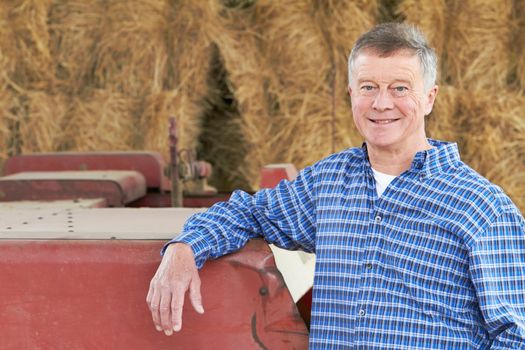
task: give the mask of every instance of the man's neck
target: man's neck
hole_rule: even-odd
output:
[[[410,149],[394,149],[390,148],[370,147],[367,143],[367,150],[370,163],[375,170],[385,174],[397,176],[410,168],[416,153],[420,151],[431,149],[432,147],[425,138],[425,142],[417,146]]]

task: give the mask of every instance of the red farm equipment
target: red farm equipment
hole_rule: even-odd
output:
[[[189,216],[218,201],[227,200],[230,194],[216,194],[203,184],[201,193],[185,197],[182,202],[184,208],[172,208],[174,184],[168,176],[170,167],[158,152],[65,152],[21,155],[13,157],[6,162],[0,182],[0,307],[0,350],[69,349],[308,349],[308,300],[301,299],[297,307],[295,303],[311,285],[313,276],[313,258],[288,254],[267,245],[263,240],[254,240],[239,252],[207,263],[201,272],[205,315],[199,315],[186,306],[183,330],[169,337],[155,330],[145,300],[149,283],[161,259],[159,252],[164,242],[181,232],[183,223]],[[269,166],[262,171],[262,187],[273,187],[280,179],[295,177],[293,166]],[[209,172],[203,162],[201,170],[194,167],[199,179],[204,180]],[[297,268],[309,271],[296,284]],[[176,180],[184,178],[179,172]]]

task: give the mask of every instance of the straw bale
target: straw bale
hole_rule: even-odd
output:
[[[453,15],[450,27],[448,45],[446,49],[448,76],[452,84],[462,87],[490,88],[498,91],[506,87],[510,68],[510,57],[509,53],[512,28],[509,24],[512,20],[511,15],[513,8],[513,0],[466,0],[454,3],[450,9]]]
[[[220,6],[210,6],[210,13],[205,22],[211,24],[214,29],[208,32],[212,41],[217,45],[226,70],[228,71],[231,90],[237,103],[237,107],[242,117],[241,131],[248,143],[244,161],[238,169],[233,170],[242,177],[248,180],[252,188],[257,188],[260,168],[268,161],[271,145],[267,142],[271,131],[271,126],[269,113],[270,105],[266,87],[271,73],[264,64],[260,47],[261,38],[260,34],[261,28],[256,25],[256,15],[261,3],[257,2],[254,6],[241,10],[225,10]],[[233,144],[229,147],[239,147]]]
[[[6,2],[0,2],[0,171],[4,162],[10,155],[10,148],[12,132],[12,126],[15,119],[11,112],[14,99],[12,92],[8,87],[9,76],[12,75],[15,65],[15,59],[9,52],[14,46],[13,36],[8,21],[9,7]]]
[[[243,165],[248,143],[242,132],[242,120],[234,102],[221,96],[229,95],[228,82],[224,69],[216,61],[215,70],[217,79],[209,84],[212,92],[207,96],[208,104],[203,119],[202,133],[199,135],[198,157],[209,162],[213,165],[213,171],[210,181],[211,185],[224,192],[239,189],[251,190],[251,183],[237,169]]]
[[[156,94],[152,94],[145,98],[144,109],[141,116],[140,123],[140,129],[143,134],[143,138],[140,142],[145,149],[152,150],[160,152],[164,155],[165,159],[169,159],[169,144],[168,140],[169,136],[169,117],[174,116],[176,107],[174,102],[176,91],[164,91]],[[181,134],[180,126],[177,119],[178,136]]]
[[[353,3],[364,13],[368,15],[372,20],[376,19],[379,13],[379,9],[381,0],[354,0]],[[344,5],[351,6],[352,3],[348,1],[336,0],[328,0],[335,3],[335,1],[339,2],[338,6]],[[352,23],[347,23],[350,25]]]
[[[164,71],[162,85],[156,85],[145,98],[143,104],[143,112],[140,119],[142,134],[142,143],[145,148],[159,151],[167,157],[169,149],[168,138],[169,117],[175,117],[177,125],[178,137],[178,148],[194,150],[197,146],[199,134],[201,133],[201,121],[205,103],[205,98],[208,91],[207,81],[209,74],[212,51],[212,44],[206,33],[208,27],[201,24],[207,21],[208,12],[204,2],[179,1],[166,18],[166,26],[174,30],[167,32],[166,52],[170,54],[170,58],[163,67]]]
[[[169,118],[175,116],[178,141],[178,148],[194,150],[197,146],[200,129],[200,121],[202,112],[201,107],[193,103],[188,95],[180,92],[182,90],[170,90],[151,95],[146,98],[144,111],[141,117],[141,127],[140,129],[143,134],[143,140],[144,148],[158,151],[168,157],[169,153],[168,132],[169,134]],[[199,117],[198,121],[188,118],[188,116],[194,116]]]
[[[40,91],[28,91],[18,97],[19,107],[18,111],[19,129],[19,134],[22,153],[43,152],[56,151],[59,147],[62,131],[62,123],[66,113],[68,100],[64,95],[56,94],[50,94]]]
[[[446,0],[431,0],[423,2],[415,0],[403,0],[398,6],[396,12],[404,18],[404,21],[416,25],[426,34],[428,42],[436,51],[437,56],[441,57],[442,55],[447,34],[447,9]]]
[[[186,0],[178,2],[169,21],[169,25],[173,30],[173,37],[168,42],[173,57],[169,62],[169,71],[173,72],[171,80],[167,82],[167,86],[174,90],[173,111],[172,115],[176,117],[179,133],[179,148],[195,149],[201,129],[201,121],[206,102],[205,97],[209,93],[208,82],[210,71],[210,66],[213,54],[216,50],[212,43],[208,33],[217,29],[209,24],[215,22],[206,2],[198,2]]]
[[[359,36],[375,24],[378,7],[378,1],[370,1],[370,8],[364,7],[362,1],[352,2],[331,0],[327,1],[320,1],[317,16],[319,24],[324,31],[328,43],[331,48],[331,58],[333,65],[333,80],[329,82],[331,86],[331,101],[335,105],[336,137],[336,150],[341,148],[361,145],[362,137],[356,129],[351,116],[351,109],[350,100],[347,92],[348,82],[348,73],[347,60],[353,44]]]
[[[144,148],[160,152],[169,157],[168,130],[168,119],[172,116],[176,118],[179,137],[178,148],[195,149],[200,131],[201,106],[206,90],[206,80],[208,76],[211,45],[198,24],[202,17],[197,3],[194,7],[191,2],[179,1],[176,8],[168,7],[169,3],[147,2],[140,2],[138,6],[132,9],[123,9],[125,3],[111,4],[113,13],[117,16],[116,22],[111,24],[115,31],[106,36],[106,46],[101,51],[106,60],[99,68],[106,64],[118,66],[120,61],[111,56],[111,47],[116,47],[123,52],[129,47],[120,41],[119,36],[134,36],[139,42],[148,40],[148,36],[143,30],[153,33],[158,44],[152,43],[145,50],[139,47],[140,43],[130,50],[143,50],[128,60],[125,67],[109,67],[100,71],[107,75],[103,79],[114,76],[104,84],[115,90],[126,92],[127,96],[134,96],[137,103],[136,117],[139,127],[133,137],[132,144],[134,148]],[[146,22],[139,22],[137,15],[145,11],[150,11]],[[158,60],[149,66],[140,63],[144,60]],[[153,48],[160,44],[162,48]],[[132,6],[138,5],[133,1]],[[156,23],[157,19],[163,23]]]
[[[504,94],[494,94],[487,90],[476,90],[468,94],[461,94],[460,103],[462,114],[461,118],[468,131],[468,137],[465,137],[465,148],[462,153],[466,162],[490,180],[504,188],[521,210],[525,213],[525,96],[514,92],[508,92]],[[490,94],[491,98],[487,98]]]
[[[253,5],[257,0],[222,0],[222,4],[223,3],[225,7],[230,8],[235,8],[244,9]]]
[[[104,0],[54,0],[49,13],[50,44],[52,56],[57,68],[58,83],[63,90],[72,94],[80,94],[87,88],[93,87],[93,72],[97,58],[95,54],[98,44],[101,40],[103,33],[107,30],[109,19],[107,15],[107,7]]]
[[[453,86],[448,85],[440,86],[438,95],[436,99],[432,113],[427,118],[426,123],[427,135],[432,138],[452,142],[461,142],[460,138],[464,133],[463,127],[458,117],[460,112],[459,107],[459,99],[460,91]]]
[[[210,73],[208,81],[208,88],[203,109],[201,132],[199,136],[199,144],[197,150],[198,157],[209,162],[213,165],[213,171],[209,183],[220,191],[230,191],[240,188],[246,190],[251,190],[251,186],[245,177],[237,170],[242,166],[249,144],[242,133],[242,120],[238,109],[238,105],[234,98],[228,74],[218,48],[214,46],[210,68]]]
[[[0,2],[0,82],[4,82],[7,77],[11,75],[14,69],[16,61],[12,53],[13,47],[15,47],[14,38],[12,31],[10,27],[9,18],[9,8],[7,2]]]
[[[401,0],[380,0],[378,5],[377,14],[377,23],[390,22],[400,22],[401,20],[400,16],[397,12],[397,7],[400,1]]]
[[[516,77],[520,87],[522,91],[525,90],[525,61],[523,58],[525,55],[525,1],[517,1],[513,3],[515,7],[514,16],[514,21],[515,25],[513,38],[512,43],[515,43],[515,49],[513,57],[513,65],[516,70]]]
[[[327,82],[330,74],[329,50],[322,32],[311,14],[310,0],[294,1],[287,0],[276,3],[262,3],[258,8],[258,19],[262,29],[261,33],[265,39],[262,45],[264,61],[273,73],[270,77],[268,89],[274,101],[275,108],[271,112],[272,132],[267,141],[272,147],[266,162],[294,162],[298,167],[303,167],[331,153],[332,138],[331,115],[331,104],[326,102],[331,97]]]
[[[96,87],[101,88],[108,88],[132,96],[141,96],[162,91],[167,73],[167,66],[168,50],[166,40],[166,33],[168,29],[168,15],[171,10],[169,1],[148,0],[114,0],[106,3],[109,21],[100,41],[96,46],[96,62],[93,73]]]
[[[9,56],[7,60],[15,63],[15,69],[9,77],[14,83],[24,88],[37,89],[46,89],[54,86],[54,67],[49,48],[49,33],[47,20],[47,16],[50,6],[52,0],[13,0],[9,4],[5,4],[4,13],[5,16],[3,20],[7,27],[3,29],[1,35],[10,35],[9,46],[0,45],[3,55]]]
[[[104,90],[95,90],[83,95],[74,97],[63,123],[64,128],[61,148],[81,151],[126,150],[130,149],[137,130],[136,120],[134,114],[138,107],[135,99],[121,93]]]
[[[245,160],[246,149],[244,146],[249,142],[244,137],[241,131],[242,121],[240,115],[238,114],[221,111],[210,116],[203,121],[205,127],[200,137],[201,141],[199,151],[199,158],[210,162],[213,166],[213,171],[210,180],[210,184],[222,192],[232,191],[236,189],[243,189],[249,191],[253,190],[253,182],[236,169],[242,167]],[[231,147],[234,142],[238,146],[237,148]]]
[[[5,160],[15,153],[17,153],[13,138],[16,135],[15,130],[16,117],[13,113],[15,98],[11,90],[9,90],[5,84],[3,85],[0,84],[0,168]]]

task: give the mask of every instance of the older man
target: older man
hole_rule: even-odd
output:
[[[259,191],[252,196],[240,191],[234,193],[229,201],[219,204],[189,220],[182,235],[167,245],[162,262],[152,281],[147,299],[156,327],[167,334],[180,330],[183,298],[188,288],[194,308],[203,313],[197,269],[206,261],[239,249],[251,238],[263,236],[267,241],[288,249],[299,249],[316,253],[316,259],[311,326],[310,349],[342,349],[353,348],[390,349],[492,349],[525,348],[525,221],[519,211],[502,190],[479,175],[461,161],[455,144],[427,139],[425,132],[425,116],[431,112],[438,90],[436,83],[436,56],[417,29],[409,25],[389,23],[377,26],[359,38],[349,57],[349,87],[354,121],[365,141],[361,148],[352,148],[333,155],[303,170],[295,181],[280,183],[275,189]]]

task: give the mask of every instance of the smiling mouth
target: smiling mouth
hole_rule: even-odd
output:
[[[400,119],[392,119],[378,120],[368,119],[372,122],[376,124],[380,124],[384,125],[385,124],[389,124],[399,120]]]

